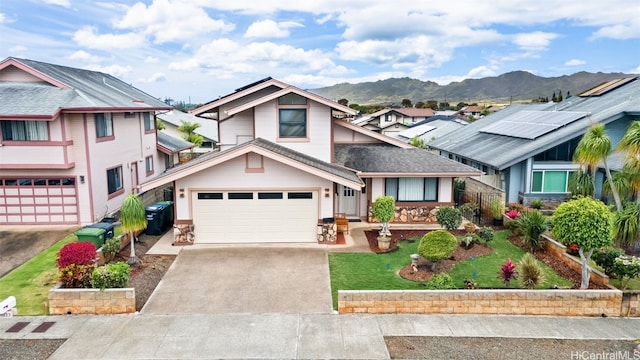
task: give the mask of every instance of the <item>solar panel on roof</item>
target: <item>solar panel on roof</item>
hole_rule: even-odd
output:
[[[533,140],[554,130],[589,115],[585,112],[577,112],[533,111],[521,111],[511,115],[484,128],[480,132],[526,139]]]

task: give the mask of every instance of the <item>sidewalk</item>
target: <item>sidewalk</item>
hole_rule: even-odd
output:
[[[34,317],[0,318],[0,339],[69,339],[52,355],[51,359],[110,359],[133,358],[160,359],[235,358],[298,359],[337,358],[360,359],[388,359],[389,355],[384,341],[384,336],[416,336],[483,337],[634,340],[640,337],[640,319],[525,316],[440,315],[400,315],[260,314],[196,315],[136,315]],[[9,333],[5,331],[18,322],[30,322],[24,329],[16,333]],[[55,323],[44,333],[32,333],[37,326],[47,321]]]

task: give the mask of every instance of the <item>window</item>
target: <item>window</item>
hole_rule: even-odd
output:
[[[279,192],[277,193],[269,193],[259,192],[258,195],[258,199],[283,199],[283,193]]]
[[[0,121],[3,139],[7,141],[49,141],[48,126],[48,122],[44,121],[23,121],[3,120],[5,121]]]
[[[150,132],[155,130],[155,123],[153,120],[153,118],[149,112],[144,112],[146,113],[143,113],[144,122],[145,130],[146,132]]]
[[[437,196],[438,178],[388,178],[385,182],[385,194],[393,197],[397,201],[437,201]]]
[[[151,156],[149,156],[145,158],[145,165],[146,173],[149,174],[153,173],[154,171],[154,166],[153,157]]]
[[[278,98],[279,112],[279,138],[307,138],[307,99],[304,97],[294,93],[290,93]]]
[[[229,200],[238,199],[238,200],[245,199],[253,199],[253,193],[230,193],[232,192],[228,193],[228,198]]]
[[[111,113],[101,113],[95,114],[96,132],[97,138],[101,138],[110,137],[114,136],[113,129],[113,123]]]
[[[568,192],[567,187],[568,179],[572,171],[566,170],[555,171],[548,170],[532,171],[532,179],[531,192],[536,193],[564,193]]]
[[[107,174],[108,194],[112,194],[118,191],[123,189],[122,166],[107,170]]]
[[[290,199],[311,199],[313,198],[313,194],[310,192],[290,192],[287,194],[287,198]]]
[[[198,197],[199,200],[222,200],[223,198],[223,194],[221,193],[198,193],[197,197]]]

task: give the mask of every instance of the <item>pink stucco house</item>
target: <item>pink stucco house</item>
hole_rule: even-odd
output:
[[[453,203],[453,177],[478,176],[480,171],[353,124],[349,121],[356,113],[353,109],[274,79],[265,78],[193,110],[192,114],[218,123],[219,150],[201,156],[194,160],[167,170],[164,174],[139,184],[140,191],[147,191],[173,183],[175,191],[175,223],[187,227],[193,225],[195,243],[317,242],[323,219],[334,217],[335,213],[344,213],[351,218],[369,221],[372,201],[380,195],[389,194],[397,199],[398,222],[433,222],[432,211],[439,206]]]
[[[70,224],[85,225],[100,220],[106,213],[118,210],[127,193],[137,190],[138,185],[165,171],[164,153],[159,152],[155,124],[155,112],[171,110],[170,106],[108,74],[11,57],[0,62],[0,166],[0,224]],[[162,149],[169,154],[176,141],[168,140]],[[185,143],[176,145],[185,149]]]

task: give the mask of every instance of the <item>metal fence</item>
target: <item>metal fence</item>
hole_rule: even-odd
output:
[[[474,193],[468,192],[462,192],[460,195],[460,204],[469,203],[474,203],[478,205],[478,209],[473,212],[467,214],[463,213],[464,217],[478,225],[489,225],[492,223],[493,219],[491,212],[491,203],[495,200],[503,201],[502,194],[497,192],[478,192]]]

